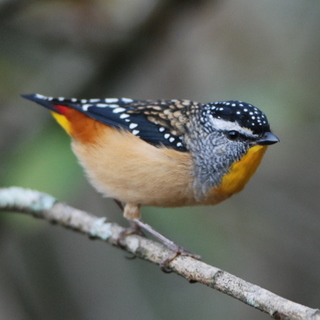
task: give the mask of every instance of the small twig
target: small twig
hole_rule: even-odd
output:
[[[279,320],[320,320],[320,310],[309,308],[278,296],[256,285],[247,282],[222,270],[187,256],[179,256],[169,263],[169,267],[176,273],[182,276],[191,282],[198,282],[220,291],[268,314],[272,317]],[[8,211],[26,213],[64,226],[98,239],[106,241],[115,246],[119,246],[119,237],[124,228],[103,218],[97,217],[59,202],[51,196],[40,192],[16,187],[10,187],[12,188],[0,189],[0,211]],[[157,264],[158,264],[171,253],[167,248],[160,244],[137,235],[132,235],[121,238],[121,248],[141,258]]]

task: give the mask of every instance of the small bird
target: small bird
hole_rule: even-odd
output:
[[[23,95],[22,96],[51,110],[54,117],[72,138],[72,149],[86,173],[91,184],[102,194],[124,204],[123,211],[124,216],[135,225],[146,229],[172,249],[178,254],[193,255],[188,251],[173,243],[168,239],[164,240],[155,230],[141,221],[140,206],[175,207],[205,205],[214,205],[241,191],[258,167],[268,146],[280,141],[271,131],[265,114],[253,105],[240,101],[209,102],[205,104],[188,100],[134,100],[126,98],[86,99],[71,99],[46,97],[39,94]]]

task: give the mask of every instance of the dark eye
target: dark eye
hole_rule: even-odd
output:
[[[238,139],[240,137],[240,133],[239,132],[234,130],[231,130],[226,133],[227,138],[233,141]]]

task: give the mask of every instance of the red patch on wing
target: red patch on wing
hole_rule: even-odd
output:
[[[60,114],[65,115],[70,111],[70,108],[66,106],[60,105],[56,105],[54,106],[55,108]]]

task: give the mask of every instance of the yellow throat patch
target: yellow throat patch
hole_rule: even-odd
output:
[[[241,191],[254,173],[257,169],[268,146],[257,145],[249,149],[247,153],[237,162],[232,165],[229,172],[223,177],[221,185],[215,190],[222,198],[227,198],[233,194]]]

